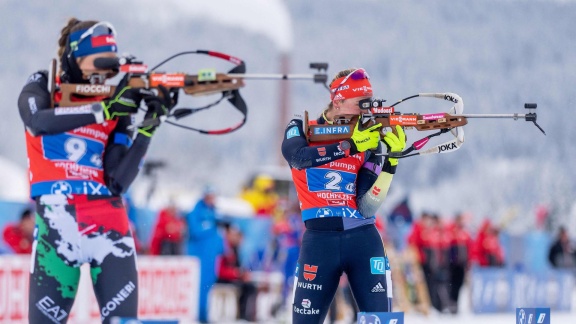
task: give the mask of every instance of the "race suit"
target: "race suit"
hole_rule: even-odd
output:
[[[366,191],[371,187],[383,165],[379,158],[368,151],[352,155],[347,151],[341,149],[340,143],[308,143],[304,133],[302,120],[295,118],[288,124],[282,145],[282,153],[290,166],[300,205],[303,220],[306,227],[295,275],[292,315],[293,323],[323,323],[339,283],[342,274],[346,273],[359,310],[365,312],[384,312],[391,311],[392,288],[390,267],[379,232],[376,228],[374,215],[364,215],[359,203],[365,196]],[[325,120],[321,118],[314,122],[324,124]]]
[[[67,323],[76,294],[80,276],[80,266],[85,263],[89,264],[91,277],[102,321],[108,324],[112,316],[137,317],[138,287],[134,241],[125,209],[120,194],[126,191],[138,173],[138,167],[150,143],[150,137],[138,135],[132,143],[132,132],[127,128],[133,122],[129,115],[98,124],[89,104],[77,107],[58,107],[59,92],[52,98],[48,88],[47,72],[39,71],[29,78],[18,99],[19,112],[25,125],[31,199],[36,200],[36,226],[33,246],[30,282],[29,323]],[[55,108],[51,108],[51,98],[56,103]]]

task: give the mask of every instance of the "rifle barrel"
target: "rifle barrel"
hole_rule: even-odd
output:
[[[521,118],[525,119],[527,115],[528,114],[521,114],[515,113],[513,114],[470,114],[450,115],[452,116],[470,118],[512,118],[516,120],[517,119]]]
[[[267,79],[272,80],[276,79],[281,80],[314,80],[317,74],[253,74],[233,73],[229,73],[225,76],[234,77],[248,79]]]

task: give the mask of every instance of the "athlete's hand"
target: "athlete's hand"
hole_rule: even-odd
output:
[[[386,144],[388,148],[388,152],[402,152],[406,145],[406,136],[404,131],[402,127],[396,124],[395,128],[397,135],[394,132],[390,131],[386,133],[383,139]],[[391,166],[395,166],[399,163],[397,158],[387,158]]]
[[[110,120],[120,116],[125,116],[137,112],[141,102],[141,100],[146,96],[154,95],[150,90],[141,88],[133,88],[128,85],[128,75],[126,75],[120,82],[116,88],[116,90],[112,97],[101,102],[104,112],[105,119]]]
[[[380,134],[379,130],[383,125],[380,123],[376,124],[364,130],[359,130],[360,121],[358,121],[355,127],[351,138],[347,140],[351,145],[350,151],[350,155],[353,155],[357,153],[366,151],[377,147],[380,139]]]
[[[143,125],[138,128],[138,133],[142,134],[148,137],[152,137],[156,130],[160,125],[167,117],[172,106],[170,95],[167,89],[160,85],[158,88],[161,93],[163,97],[154,95],[148,96],[147,95],[144,99],[147,107],[147,111],[144,117]]]

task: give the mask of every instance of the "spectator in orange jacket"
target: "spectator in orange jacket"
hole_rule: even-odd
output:
[[[170,202],[168,206],[160,211],[153,232],[150,247],[150,255],[181,255],[182,251],[184,235],[186,230],[186,224],[174,202]]]
[[[21,213],[19,222],[17,223],[8,224],[3,231],[3,238],[7,245],[12,249],[14,253],[21,254],[30,254],[32,250],[33,236],[35,221],[33,217],[33,213],[31,209],[26,209]]]

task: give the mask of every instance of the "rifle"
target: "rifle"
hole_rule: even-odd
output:
[[[315,125],[308,125],[308,112],[304,112],[304,131],[309,142],[336,141],[347,139],[351,137],[356,123],[360,120],[360,129],[365,129],[378,123],[382,123],[381,137],[385,136],[385,128],[392,128],[393,133],[395,125],[399,125],[405,129],[415,129],[419,131],[438,131],[414,142],[404,152],[392,152],[384,155],[394,158],[403,158],[409,156],[452,152],[460,148],[464,142],[464,132],[463,128],[468,122],[468,118],[503,118],[522,119],[533,122],[540,131],[545,134],[544,130],[536,123],[537,115],[534,110],[538,107],[536,103],[525,103],[528,114],[463,114],[463,99],[455,93],[420,93],[398,101],[390,106],[384,106],[385,100],[377,99],[366,99],[359,102],[362,112],[359,116],[348,119],[336,117],[333,124]],[[449,112],[423,114],[413,113],[402,113],[395,110],[395,106],[405,101],[417,97],[430,97],[444,100],[454,103]],[[448,132],[452,133],[454,139],[423,151],[412,153],[423,148],[431,138]]]
[[[116,89],[116,85],[100,84],[97,81],[102,79],[102,75],[114,75],[120,72],[128,73],[128,86],[135,88],[155,89],[162,85],[169,91],[173,105],[177,105],[180,89],[184,94],[194,96],[216,94],[221,93],[223,97],[210,104],[197,108],[174,107],[168,116],[177,120],[197,112],[215,106],[226,98],[243,116],[242,121],[235,126],[219,130],[202,130],[166,120],[166,122],[172,125],[206,134],[225,134],[238,129],[245,124],[247,117],[247,107],[238,90],[245,86],[244,79],[310,80],[316,83],[326,83],[327,79],[326,71],[328,63],[311,63],[310,68],[319,70],[314,74],[246,74],[246,66],[244,61],[236,57],[219,52],[203,50],[181,52],[171,56],[150,69],[144,64],[133,56],[126,56],[119,58],[97,58],[94,62],[95,67],[99,69],[99,73],[90,77],[91,84],[60,84],[58,90],[54,79],[55,73],[56,60],[52,60],[50,83],[49,88],[53,99],[55,91],[61,91],[60,106],[77,106],[91,103],[89,97],[94,97],[94,103],[99,98],[112,96]],[[157,72],[158,67],[177,57],[191,54],[201,54],[225,60],[235,65],[226,73],[219,73],[211,69],[201,69],[197,74]],[[157,125],[161,121],[157,119],[144,120],[134,127]]]

